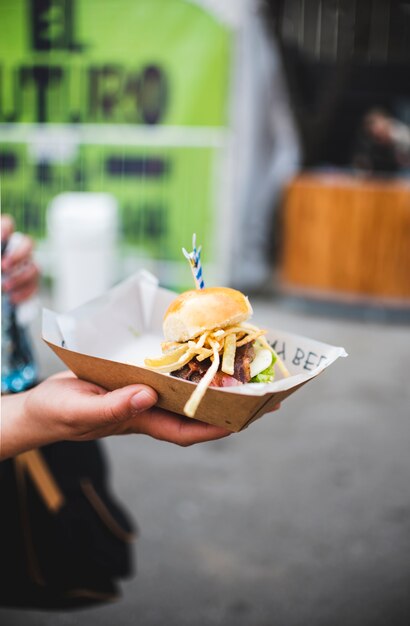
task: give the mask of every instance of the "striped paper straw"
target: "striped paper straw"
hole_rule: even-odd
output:
[[[202,245],[197,250],[196,245],[196,234],[193,234],[192,244],[193,248],[192,252],[188,253],[186,249],[182,247],[182,252],[189,262],[194,279],[195,283],[197,289],[203,289],[205,286],[203,278],[202,268],[201,261],[201,253]]]

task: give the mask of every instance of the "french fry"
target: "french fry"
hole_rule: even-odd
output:
[[[161,367],[178,361],[178,359],[186,353],[189,349],[187,344],[183,344],[182,346],[176,349],[167,352],[161,356],[156,358],[148,358],[144,361],[146,366],[152,368]]]
[[[198,342],[197,340],[196,346],[198,349],[203,347],[209,335],[209,331],[206,331],[200,336]]]
[[[224,335],[224,331],[222,329],[218,329],[220,330],[217,330],[212,333],[212,337],[216,339]]]
[[[206,332],[201,335],[198,339],[197,341],[192,340],[188,341],[188,345],[191,349],[200,350],[204,345],[207,340],[209,333],[207,330]]]
[[[220,359],[218,349],[218,345],[216,342],[212,342],[212,349],[214,357],[213,363],[207,371],[204,377],[200,381],[192,394],[186,403],[184,408],[184,412],[187,416],[193,418],[199,405],[219,367]]]
[[[237,334],[241,334],[245,335],[248,331],[245,329],[239,326],[232,326],[234,327],[229,327],[224,330],[222,335],[219,336],[218,339],[225,337],[233,333]]]
[[[186,344],[175,342],[162,342],[161,344],[161,348],[163,353],[167,353],[175,350],[180,347],[184,346]]]
[[[190,361],[191,361],[195,354],[193,351],[187,350],[185,354],[183,355],[175,362],[163,365],[156,365],[155,367],[147,363],[147,359],[144,364],[149,368],[161,373],[169,373],[177,370],[181,368],[185,365]]]
[[[201,348],[199,352],[197,354],[197,360],[201,362],[202,361],[208,358],[213,354],[213,349]]]
[[[227,374],[232,376],[234,373],[234,365],[236,349],[236,335],[233,333],[226,336],[225,341],[223,355],[221,370]]]
[[[248,343],[253,341],[266,333],[266,331],[264,330],[258,330],[253,333],[246,336],[241,340],[237,342],[236,347],[240,347]]]
[[[158,358],[150,359],[149,358],[144,361],[146,367],[164,373],[168,373],[179,369],[192,359],[195,353],[194,351],[188,348],[186,343],[182,347],[167,353]]]

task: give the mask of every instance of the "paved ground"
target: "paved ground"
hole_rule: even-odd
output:
[[[410,623],[410,394],[409,386],[410,326],[397,323],[314,315],[259,300],[255,304],[257,321],[346,347],[350,358],[340,360],[323,375],[287,400],[278,413],[265,416],[244,432],[222,441],[184,449],[140,437],[118,438],[107,441],[115,487],[137,518],[142,531],[137,547],[139,572],[136,578],[123,586],[124,596],[118,604],[74,613],[57,613],[0,611],[0,623],[5,626],[23,625],[154,626],[404,626]],[[45,350],[47,370],[56,365]]]

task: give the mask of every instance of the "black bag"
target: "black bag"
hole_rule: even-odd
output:
[[[66,609],[115,600],[119,595],[118,580],[133,575],[133,550],[131,544],[136,534],[129,517],[115,500],[108,487],[106,462],[98,442],[61,442],[22,454],[14,459],[0,462],[0,605],[17,607]]]

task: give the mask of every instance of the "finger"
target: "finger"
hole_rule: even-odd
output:
[[[126,431],[149,435],[156,439],[171,442],[183,446],[188,446],[197,443],[209,441],[225,437],[233,433],[223,428],[188,418],[166,411],[159,409],[155,409],[147,413],[143,413],[128,422],[127,427],[131,429]]]
[[[13,304],[19,304],[24,301],[28,300],[31,296],[35,294],[37,290],[37,285],[30,285],[22,289],[17,291],[10,294],[10,299]]]
[[[14,230],[14,222],[10,215],[4,215],[2,216],[1,217],[1,240],[2,242],[7,240],[10,236]]]
[[[143,385],[133,385],[108,392],[98,385],[74,378],[66,378],[62,381],[61,377],[55,380],[57,387],[61,391],[60,396],[63,412],[66,417],[65,423],[68,431],[67,439],[85,439],[94,438],[98,436],[114,434],[121,432],[123,423],[137,415],[139,411],[146,411],[153,406],[157,400],[157,394],[150,387]]]
[[[36,287],[39,271],[35,263],[32,262],[22,265],[11,274],[8,274],[3,283],[3,287],[5,291],[14,292],[31,285]]]
[[[2,260],[2,267],[3,271],[10,271],[14,267],[20,263],[29,259],[32,253],[33,247],[33,243],[30,237],[23,235],[20,240],[19,245],[7,252]]]
[[[158,397],[155,391],[146,385],[132,385],[112,391],[98,397],[100,405],[100,414],[108,424],[114,424],[128,420],[141,412],[147,411],[157,402]]]

